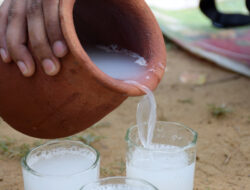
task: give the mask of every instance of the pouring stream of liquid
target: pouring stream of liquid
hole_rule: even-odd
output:
[[[146,94],[141,100],[138,105],[136,117],[137,121],[139,136],[141,142],[144,147],[149,147],[152,143],[153,137],[156,121],[156,117],[157,113],[156,112],[156,103],[155,98],[152,91],[150,89],[145,86],[138,83],[139,82],[133,81],[128,80],[123,82],[134,85],[138,88],[146,93]],[[144,128],[147,127],[147,129]]]

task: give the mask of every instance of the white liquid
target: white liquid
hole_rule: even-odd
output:
[[[145,148],[150,146],[151,145],[154,133],[154,131],[156,123],[156,114],[157,116],[156,109],[156,103],[155,98],[152,91],[148,88],[145,86],[138,83],[134,81],[124,81],[127,83],[132,84],[136,86],[140,89],[146,93],[146,94],[139,103],[137,109],[137,114],[136,114],[139,136],[140,140],[142,144]],[[145,126],[144,124],[147,123],[147,128],[146,130],[145,128],[146,124]]]
[[[150,89],[149,89],[133,80],[140,77],[145,74],[147,65],[147,63],[145,59],[139,55],[135,53],[125,49],[121,49],[116,45],[109,46],[86,46],[85,50],[91,59],[95,64],[98,68],[108,75],[116,79],[124,80],[124,82],[137,86],[139,88],[147,94],[140,102],[138,106],[137,115],[137,123],[139,127],[139,133],[140,139],[142,143],[145,147],[150,145],[153,137],[153,132],[155,127],[156,119],[156,104],[154,96]],[[148,129],[145,129],[145,125],[144,127],[143,123],[148,123]]]
[[[98,180],[99,176],[99,162],[95,168],[91,168],[95,161],[96,157],[94,153],[87,150],[73,150],[58,149],[48,152],[44,152],[37,156],[31,156],[29,159],[28,164],[33,170],[37,172],[42,175],[36,175],[24,169],[23,170],[23,174],[25,190],[56,190],[54,189],[63,190],[78,190],[84,185],[91,182]]]
[[[97,47],[92,46],[86,47],[85,50],[91,59],[99,69],[103,71],[105,73],[113,78],[121,80],[130,80],[139,78],[144,75],[147,70],[146,69],[147,64],[145,59],[137,54],[125,49],[119,49],[117,45],[112,45],[108,47],[104,46],[95,46]]]
[[[195,167],[195,162],[190,165],[188,163],[188,158],[186,152],[177,152],[179,147],[170,146],[165,149],[157,149],[160,151],[155,152],[143,150],[137,150],[133,153],[132,160],[127,161],[127,177],[141,178],[151,183],[156,186],[160,190],[193,190],[193,183]],[[169,153],[164,152],[167,150]]]
[[[124,184],[114,184],[98,186],[88,187],[87,187],[82,190],[154,190],[153,188],[149,187],[144,187],[146,186],[140,187],[133,187],[133,183],[130,184],[132,185]]]
[[[143,98],[138,105],[137,113],[137,117],[138,135],[141,142],[145,149],[141,148],[136,149],[129,153],[129,158],[127,158],[127,177],[134,178],[138,178],[143,179],[151,183],[156,186],[160,190],[193,190],[193,186],[195,166],[195,162],[189,164],[188,154],[179,147],[175,146],[159,144],[155,144],[152,142],[156,123],[156,102],[153,94],[148,88],[133,81],[124,81],[134,85],[144,91],[147,95],[143,97]],[[144,129],[146,125],[147,129]]]

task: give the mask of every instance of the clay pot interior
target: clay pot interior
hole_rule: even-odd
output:
[[[143,56],[147,61],[149,53],[145,51],[150,49],[149,44],[143,35],[139,35],[143,30],[143,26],[138,21],[140,16],[134,7],[129,4],[125,2],[112,0],[106,1],[93,0],[89,1],[76,0],[74,7],[73,13],[75,28],[77,34],[81,44],[83,48],[87,45],[104,45],[108,46],[114,44],[137,53],[141,56]]]

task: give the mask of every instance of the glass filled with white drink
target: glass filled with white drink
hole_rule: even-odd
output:
[[[151,184],[143,180],[130,178],[122,177],[110,177],[108,178],[100,179],[99,181],[85,185],[79,190],[159,190]]]
[[[127,171],[127,177],[140,178],[145,180],[153,184],[160,190],[193,190],[194,175],[196,159],[196,149],[197,133],[189,128],[177,123],[167,122],[163,122],[157,121],[152,136],[152,140],[144,146],[139,135],[147,135],[147,131],[145,134],[139,134],[138,126],[135,126],[129,129],[126,136],[128,146],[126,167]],[[147,124],[145,124],[145,130],[147,130]]]
[[[89,146],[79,141],[74,141],[65,140],[61,141],[52,141],[38,147],[32,150],[27,156],[22,159],[22,167],[24,183],[24,190],[53,190],[57,189],[64,190],[78,190],[85,184],[95,181],[99,179],[99,173],[100,161],[99,154],[96,150]]]

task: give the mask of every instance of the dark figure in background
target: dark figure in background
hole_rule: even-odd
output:
[[[215,27],[222,28],[234,27],[248,25],[250,24],[250,15],[236,14],[238,13],[232,14],[226,14],[222,13],[217,10],[215,0],[201,0],[200,3],[200,8],[203,13],[212,20],[212,22]],[[246,5],[248,9],[249,11],[250,9],[250,0],[246,0]]]

